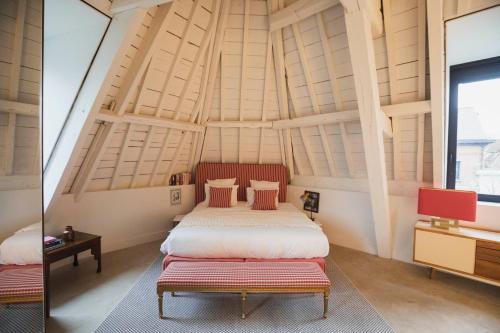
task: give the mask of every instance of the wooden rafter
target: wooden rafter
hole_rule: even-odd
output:
[[[116,188],[116,183],[120,174],[120,172],[123,167],[123,165],[125,157],[125,152],[129,145],[130,141],[131,134],[133,133],[134,128],[134,124],[130,123],[127,128],[125,134],[125,136],[118,155],[118,160],[114,169],[112,178],[110,186],[110,190],[112,190]]]
[[[0,112],[14,113],[20,115],[37,117],[39,114],[39,105],[20,102],[0,99]]]
[[[302,64],[304,75],[306,79],[306,84],[308,88],[309,95],[313,106],[313,110],[316,115],[321,113],[319,105],[315,91],[311,73],[302,37],[299,28],[297,24],[292,24],[292,29],[295,37],[299,55]],[[334,163],[333,156],[325,129],[323,124],[317,126],[318,128],[323,148],[327,161],[330,173],[331,176],[335,176],[336,172]]]
[[[267,118],[266,112],[268,103],[267,103],[270,80],[269,76],[270,76],[272,57],[272,44],[271,35],[272,34],[268,33],[266,52],[265,70],[264,79],[264,86],[262,100],[263,98],[262,106],[261,121],[265,122]],[[264,128],[261,128],[260,133],[259,148],[258,163],[261,164],[263,163],[264,146]],[[285,162],[283,158],[284,154],[282,154],[282,163]],[[278,133],[280,137],[280,141],[282,141],[281,135],[282,134]],[[280,150],[283,151],[281,146],[282,142],[280,142]]]
[[[444,34],[443,11],[443,0],[427,0],[427,13],[428,35],[429,57],[430,85],[431,90],[432,138],[433,170],[433,183],[434,187],[443,187],[445,179],[444,174],[444,168],[445,164],[444,159],[444,85]]]
[[[273,48],[273,54],[276,84],[278,92],[278,100],[280,111],[280,119],[289,119],[288,99],[286,81],[285,66],[283,40],[281,28],[271,33],[271,37]],[[286,163],[290,173],[290,179],[292,179],[295,174],[292,147],[291,131],[288,129],[282,131],[284,148],[285,153]],[[283,7],[282,1],[276,0],[267,0],[268,8],[268,14],[270,15]]]
[[[396,58],[395,54],[396,48],[394,37],[394,33],[392,21],[392,5],[391,0],[383,0],[384,21],[386,46],[388,65],[389,80],[390,100],[392,105],[397,104],[399,99],[397,85],[398,83],[396,69]],[[401,180],[401,135],[399,130],[400,128],[400,116],[392,116],[393,138],[393,164],[394,180]]]
[[[98,129],[91,145],[76,177],[72,187],[71,188],[70,193],[74,194],[77,203],[81,198],[91,180],[93,175],[97,169],[102,156],[116,128],[116,123],[105,123],[100,125]]]
[[[343,144],[346,161],[348,172],[351,178],[352,177],[356,177],[357,175],[355,165],[352,156],[352,151],[350,142],[348,136],[345,123],[341,122],[340,124],[339,122],[339,127],[341,135],[341,140]]]
[[[345,18],[349,50],[352,63],[353,75],[361,123],[364,149],[367,168],[371,204],[377,247],[379,256],[390,258],[392,254],[392,230],[390,218],[388,187],[385,163],[383,130],[376,70],[374,49],[372,35],[369,22],[363,10],[358,8],[350,11],[346,9]]]
[[[164,32],[168,23],[171,19],[175,11],[175,4],[170,3],[159,7],[155,14],[147,33],[138,50],[131,65],[126,74],[122,85],[117,95],[115,107],[116,112],[120,115],[124,113],[139,83],[141,77],[146,78],[144,74],[148,65],[150,64],[153,56],[159,49]]]
[[[144,115],[136,115],[128,113],[124,114],[123,116],[119,116],[114,113],[110,111],[105,109],[101,109],[102,111],[96,115],[96,119],[108,122],[119,123],[133,123],[139,125],[155,126],[165,128],[172,128],[180,130],[191,131],[198,132],[203,130],[203,126],[189,122],[156,117],[152,116]]]
[[[148,150],[151,144],[152,139],[154,135],[155,128],[154,126],[150,126],[147,133],[145,138],[144,143],[140,152],[140,155],[135,167],[134,170],[133,176],[130,184],[130,188],[135,188],[137,183],[137,180],[145,161],[145,157]]]
[[[243,29],[242,52],[241,74],[240,81],[239,118],[240,122],[244,120],[245,97],[246,95],[246,67],[247,57],[246,57],[248,45],[249,22],[250,18],[250,0],[244,0],[244,20]],[[242,142],[243,134],[243,130],[241,129],[239,130],[238,151],[238,159],[239,163],[243,163],[243,146]],[[221,78],[222,81],[222,75]]]
[[[425,100],[426,63],[426,7],[425,0],[418,0],[418,44],[417,42],[418,50],[418,100]],[[422,182],[423,180],[424,145],[425,127],[425,115],[420,113],[417,117],[417,162],[416,177],[417,181]]]

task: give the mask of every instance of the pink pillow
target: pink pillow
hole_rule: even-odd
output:
[[[231,206],[231,198],[232,188],[230,187],[210,187],[210,190],[209,207],[220,208],[230,208]]]
[[[277,208],[275,199],[277,195],[278,191],[279,190],[273,189],[267,189],[263,190],[255,190],[254,193],[255,193],[254,200],[252,208],[254,210],[276,210]]]

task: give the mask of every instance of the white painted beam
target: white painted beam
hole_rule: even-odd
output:
[[[188,131],[199,132],[203,130],[203,126],[195,124],[191,122],[161,118],[153,116],[145,115],[139,115],[131,114],[127,113],[122,116],[119,116],[112,112],[106,109],[102,109],[103,111],[96,115],[96,119],[108,122],[117,123],[132,123],[137,125],[141,125],[154,126],[165,128],[171,128]]]
[[[389,105],[382,106],[382,110],[386,116],[391,117],[396,117],[409,116],[421,114],[430,113],[431,111],[431,103],[428,99],[424,101],[421,101],[404,103]]]
[[[113,0],[110,11],[113,15],[121,12],[139,8],[148,9],[153,6],[157,6],[172,2],[174,0]]]
[[[35,117],[39,116],[39,111],[40,107],[39,105],[20,102],[0,99],[0,112],[4,112],[27,116],[31,116]]]
[[[307,0],[299,0],[284,8],[277,11],[270,15],[270,31],[272,32],[298,22],[306,18],[316,14],[320,12],[338,4],[340,2],[337,0],[317,0],[313,1]]]
[[[382,35],[384,31],[382,14],[381,9],[381,0],[340,0],[345,9],[349,12],[357,11],[363,9],[371,25],[371,29],[372,37],[378,37]]]
[[[118,156],[118,160],[114,169],[110,187],[109,189],[112,190],[116,188],[116,183],[120,174],[121,169],[122,169],[125,157],[125,152],[129,145],[130,138],[132,133],[134,129],[134,124],[130,123],[127,128],[124,139],[120,148],[119,154]]]
[[[433,183],[433,186],[440,188],[445,186],[445,176],[444,174],[446,166],[445,150],[444,105],[445,100],[444,89],[444,73],[445,69],[444,58],[444,34],[443,11],[443,0],[427,0],[427,13],[428,35],[430,79],[432,126]]]
[[[389,258],[392,254],[392,230],[390,218],[388,187],[386,172],[382,120],[381,113],[375,59],[372,35],[368,18],[363,9],[352,11],[346,10],[345,17],[350,56],[352,62],[353,74],[361,124],[370,193],[370,197],[377,247],[379,256]]]
[[[286,119],[273,121],[273,129],[282,129],[302,127],[307,127],[316,126],[322,124],[328,124],[358,120],[359,120],[359,114],[357,110],[351,110],[347,111],[343,111],[327,113],[318,114],[293,118],[294,119]]]

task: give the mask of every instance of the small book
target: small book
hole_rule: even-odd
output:
[[[60,240],[62,241],[60,243],[52,244],[48,246],[44,246],[44,249],[47,251],[53,250],[64,246],[65,245],[64,241]]]

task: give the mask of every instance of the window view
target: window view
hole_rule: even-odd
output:
[[[84,2],[77,0],[62,1],[58,0],[46,0],[44,5],[45,9],[44,40],[44,93],[43,106],[44,114],[43,125],[44,129],[43,136],[43,144],[44,156],[43,165],[46,166],[54,147],[68,117],[72,106],[109,22],[109,18]]]
[[[455,189],[473,190],[481,194],[500,195],[500,79],[495,79],[459,84],[458,89],[457,141]]]

